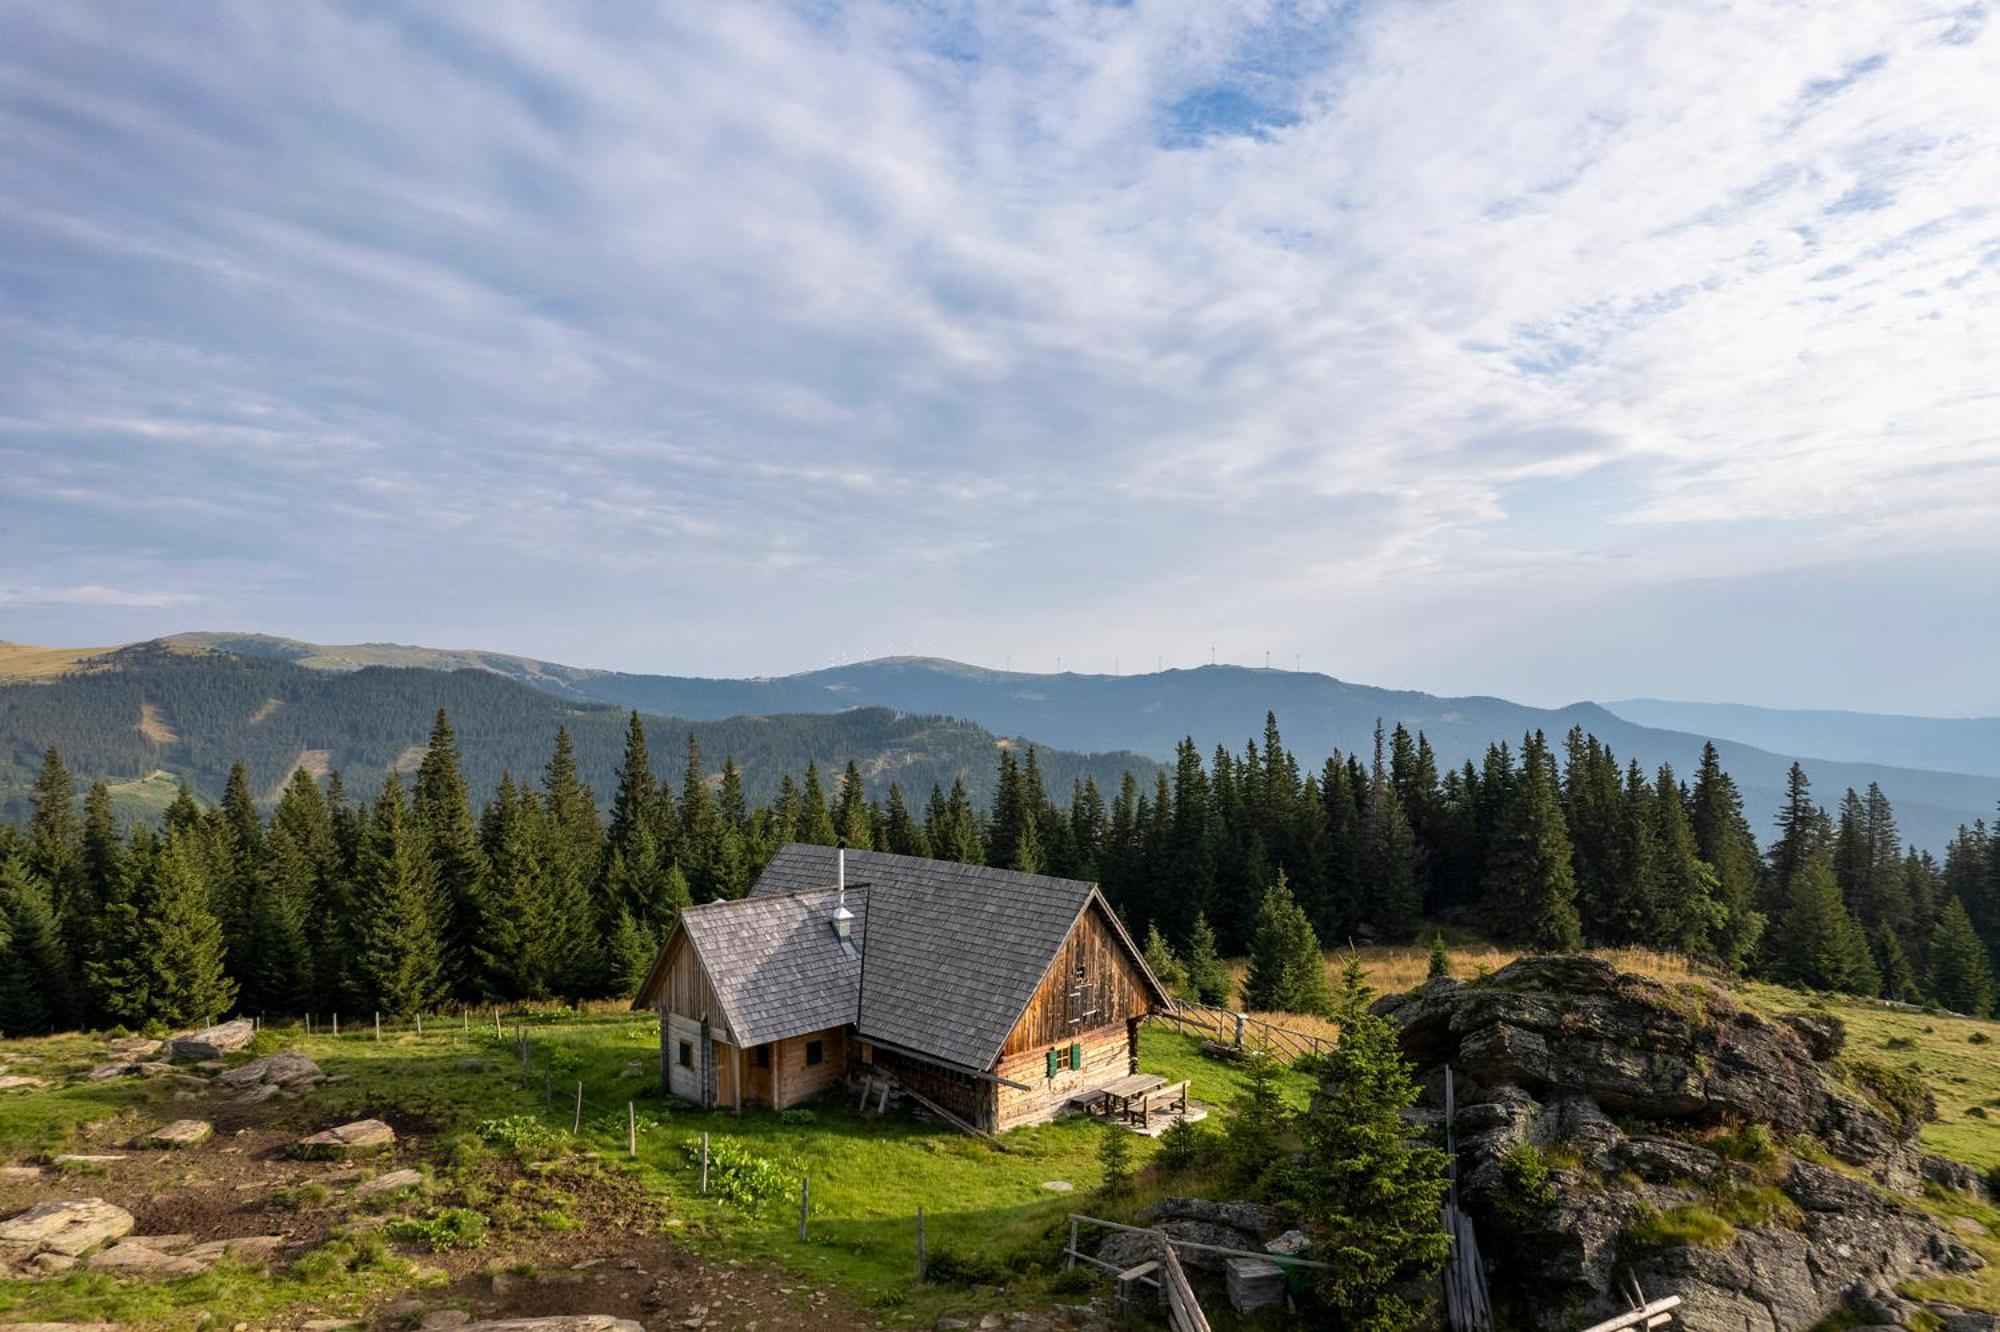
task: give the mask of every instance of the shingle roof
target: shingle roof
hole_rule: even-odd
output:
[[[1093,883],[877,852],[848,851],[845,865],[851,897],[858,885],[865,885],[869,944],[864,950],[856,1026],[860,1036],[905,1047],[963,1067],[989,1069],[1057,952],[1096,892]],[[835,849],[790,843],[781,848],[758,881],[749,901],[831,884],[835,876]]]
[[[854,955],[843,948],[830,927],[837,896],[830,888],[822,888],[706,904],[685,909],[679,918],[724,1009],[723,1017],[741,1045],[751,1046],[851,1023],[855,1018],[866,918],[865,891],[849,890],[848,909],[854,913]]]

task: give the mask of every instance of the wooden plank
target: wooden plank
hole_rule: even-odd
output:
[[[1162,1284],[1167,1297],[1170,1327],[1176,1332],[1211,1332],[1210,1325],[1201,1309],[1186,1275],[1174,1251],[1174,1244],[1161,1234],[1161,1262]]]
[[[1651,1321],[1656,1315],[1669,1314],[1681,1305],[1682,1299],[1677,1295],[1670,1295],[1587,1328],[1583,1332],[1625,1332],[1629,1329],[1653,1325]]]
[[[1008,1149],[999,1139],[967,1122],[905,1084],[902,1090],[904,1094],[950,1125],[970,1135],[985,1141],[997,1151],[1007,1153]]]

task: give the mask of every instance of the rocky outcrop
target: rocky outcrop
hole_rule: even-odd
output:
[[[1922,1116],[1892,1112],[1836,1076],[1845,1033],[1837,1019],[1809,1012],[1769,1021],[1699,981],[1665,984],[1586,957],[1524,958],[1478,982],[1439,980],[1376,1005],[1394,1023],[1429,1092],[1422,1114],[1441,1119],[1443,1067],[1453,1069],[1461,1187],[1498,1276],[1515,1284],[1544,1328],[1572,1327],[1623,1308],[1617,1285],[1628,1270],[1649,1294],[1680,1294],[1687,1326],[1806,1332],[1868,1288],[1891,1290],[1914,1277],[1969,1272],[1982,1262],[1955,1234],[1901,1196],[1920,1192],[1925,1175],[1956,1188],[1972,1183],[1945,1163],[1927,1164],[1913,1145]],[[1553,1191],[1524,1205],[1507,1160],[1524,1143],[1556,1165]],[[1785,1144],[1815,1141],[1839,1168],[1789,1156]]]

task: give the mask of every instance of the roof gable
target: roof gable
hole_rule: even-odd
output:
[[[723,1011],[722,1016],[740,1045],[752,1046],[852,1022],[856,1011],[866,917],[865,908],[858,910],[852,933],[856,951],[844,949],[830,927],[838,896],[831,888],[704,904],[685,909],[663,953],[663,961],[680,936],[692,947]],[[637,1002],[646,1004],[658,989],[651,977]],[[850,909],[861,907],[862,891],[848,893]]]

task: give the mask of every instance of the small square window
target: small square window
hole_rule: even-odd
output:
[[[805,1049],[805,1062],[807,1066],[817,1065],[823,1062],[824,1056],[823,1041],[815,1039],[807,1042]]]
[[[691,1041],[682,1040],[678,1044],[678,1063],[681,1068],[693,1069],[693,1046]]]
[[[771,1065],[771,1053],[769,1045],[763,1045],[755,1048],[755,1065],[760,1069],[768,1069]]]

